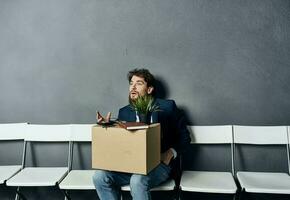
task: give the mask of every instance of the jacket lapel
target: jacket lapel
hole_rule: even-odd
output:
[[[159,121],[158,116],[159,116],[158,112],[159,114],[159,111],[156,111],[152,113],[152,122],[154,123],[158,123]],[[160,108],[160,106],[156,98],[154,101],[154,104]]]
[[[130,108],[129,107],[127,113],[127,117],[126,121],[133,122],[137,121],[136,120],[136,113]]]

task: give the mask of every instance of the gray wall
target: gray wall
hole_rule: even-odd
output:
[[[112,111],[114,116],[117,116],[118,108],[126,104],[128,83],[126,79],[126,72],[135,67],[143,66],[150,69],[159,79],[164,88],[166,98],[175,99],[179,107],[185,110],[189,124],[200,125],[227,124],[260,125],[290,125],[290,78],[290,0],[184,0],[148,0],[144,1],[132,0],[13,0],[0,0],[0,123],[13,122],[48,123],[94,123],[96,108],[102,112]],[[84,167],[90,166],[90,155],[89,148],[85,147],[88,152],[84,157],[88,162]],[[269,163],[267,167],[284,171],[285,167],[280,168]],[[7,156],[1,151],[0,162]],[[283,158],[278,154],[278,158]]]

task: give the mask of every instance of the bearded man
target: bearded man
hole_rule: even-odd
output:
[[[184,118],[179,112],[175,103],[173,100],[167,100],[156,98],[154,98],[154,104],[159,107],[160,112],[153,112],[151,115],[151,123],[160,123],[161,127],[161,163],[146,175],[127,173],[104,170],[97,170],[93,177],[93,181],[98,195],[101,200],[116,200],[120,199],[120,187],[126,185],[130,184],[130,190],[133,200],[150,200],[151,196],[150,189],[159,185],[172,177],[176,179],[180,175],[179,162],[179,156],[183,153],[190,142],[190,138]],[[132,108],[130,104],[140,96],[150,95],[154,97],[155,77],[146,69],[134,69],[128,73],[127,77],[129,82],[129,105],[124,107],[119,110],[118,119],[122,121],[134,122],[139,121],[138,115]],[[111,116],[109,112],[105,120],[100,114],[98,117],[98,122],[106,120]]]

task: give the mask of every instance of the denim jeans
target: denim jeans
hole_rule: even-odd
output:
[[[119,200],[121,195],[120,192],[120,187],[126,185],[130,184],[130,190],[133,200],[151,200],[150,189],[160,184],[168,179],[171,169],[171,167],[162,163],[146,175],[117,172],[102,170],[96,170],[96,171],[93,177],[93,182],[100,200]]]

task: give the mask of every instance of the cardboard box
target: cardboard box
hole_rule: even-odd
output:
[[[129,131],[123,128],[117,127],[112,127],[104,128],[97,125],[92,128],[92,168],[97,169],[102,169],[114,171],[123,172],[142,174],[147,174],[153,169],[160,163],[160,154],[161,150],[160,143],[160,124],[152,124],[146,129],[139,130],[133,131]]]

